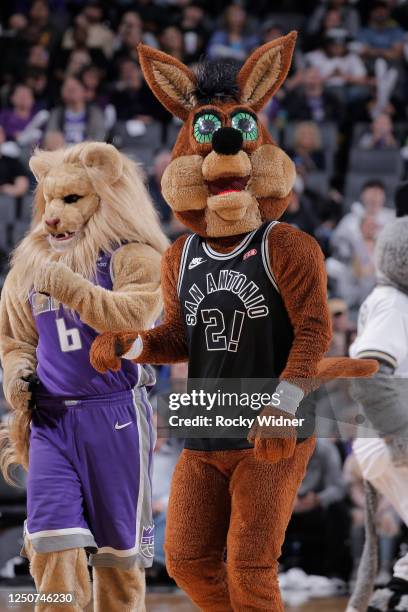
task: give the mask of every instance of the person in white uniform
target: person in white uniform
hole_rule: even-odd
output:
[[[376,490],[388,499],[404,522],[408,526],[408,216],[389,223],[381,232],[376,247],[377,285],[361,306],[359,314],[357,338],[350,348],[350,356],[361,358],[376,358],[379,363],[379,371],[371,380],[364,383],[354,380],[352,394],[361,405],[368,423],[376,432],[376,437],[361,436],[354,441],[353,448],[365,479],[369,484],[367,488],[366,549],[361,562],[356,587],[346,612],[373,612],[408,611],[408,554],[396,562],[390,583],[383,588],[377,589],[371,597],[376,567],[375,532],[372,522]]]

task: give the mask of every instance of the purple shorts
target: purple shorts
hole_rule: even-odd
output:
[[[30,441],[30,454],[27,484],[27,519],[24,533],[37,552],[48,552],[80,547],[92,548],[90,563],[96,565],[129,568],[135,563],[146,568],[152,564],[154,552],[154,532],[151,503],[152,458],[155,440],[151,409],[144,386],[129,391],[77,400],[65,400],[57,398],[37,398],[37,408],[33,413]]]

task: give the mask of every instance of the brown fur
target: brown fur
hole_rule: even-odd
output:
[[[173,114],[184,120],[187,118],[189,108],[193,108],[195,101],[192,94],[195,83],[190,72],[187,67],[176,59],[162,52],[144,45],[140,44],[138,48],[139,52],[139,60],[147,82],[158,98],[167,109]]]
[[[241,70],[238,77],[238,82],[241,92],[241,101],[250,105],[257,113],[278,90],[286,78],[289,71],[297,36],[297,32],[290,32],[287,36],[277,39],[266,44],[254,51]]]
[[[255,450],[202,452],[184,450],[173,479],[167,523],[166,547],[168,571],[204,612],[265,611],[283,612],[277,577],[277,562],[296,494],[314,446],[313,438],[296,445],[296,431],[290,426],[275,437],[266,439],[265,432],[254,431]],[[250,231],[258,228],[264,220],[277,220],[288,205],[295,176],[294,164],[275,144],[265,128],[258,122],[258,140],[244,143],[240,152],[226,156],[213,151],[211,143],[199,144],[193,136],[193,123],[198,112],[215,111],[224,126],[231,126],[231,113],[237,110],[258,111],[279,88],[288,73],[296,35],[292,34],[260,47],[250,56],[239,73],[240,101],[191,106],[191,98],[182,109],[169,105],[169,87],[153,77],[152,64],[157,52],[140,47],[141,65],[150,86],[168,108],[183,118],[184,122],[173,150],[173,160],[163,176],[163,193],[178,219],[220,252],[228,252]],[[361,360],[323,360],[331,339],[331,326],[326,294],[327,284],[323,255],[314,238],[282,222],[270,231],[268,249],[271,266],[294,331],[294,340],[281,378],[300,386],[306,393],[328,378],[346,375],[366,376],[373,372],[374,366]],[[167,250],[163,259],[162,276],[165,315],[163,324],[152,330],[103,335],[95,340],[91,354],[92,363],[101,371],[119,364],[118,357],[128,350],[129,345],[139,334],[144,345],[137,362],[172,363],[188,359],[188,349],[177,285],[182,249],[186,237],[182,237]],[[213,195],[207,184],[216,177],[249,177],[245,189]],[[189,72],[188,77],[194,89],[194,74]],[[225,546],[228,551],[226,566],[224,562]],[[174,72],[182,70],[177,61]]]
[[[277,580],[278,560],[298,488],[315,445],[314,438],[299,445],[294,456],[275,464],[254,458],[252,450],[203,452],[184,450],[175,471],[172,483],[166,530],[166,565],[169,573],[203,612],[262,611],[284,612]],[[223,561],[227,547],[227,565]]]

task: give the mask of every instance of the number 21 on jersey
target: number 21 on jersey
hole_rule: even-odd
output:
[[[206,338],[207,350],[211,351],[224,350],[231,352],[237,352],[243,324],[246,313],[235,309],[230,334],[225,334],[225,320],[222,311],[217,308],[212,309],[205,309],[201,310],[202,323],[206,324],[205,332]]]

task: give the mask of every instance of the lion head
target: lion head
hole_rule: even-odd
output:
[[[13,266],[21,266],[22,272],[20,276],[21,289],[27,295],[32,285],[32,273],[44,260],[61,261],[73,270],[87,278],[92,278],[96,269],[96,262],[100,252],[111,253],[123,243],[136,242],[148,244],[159,252],[163,252],[168,243],[160,228],[157,217],[145,187],[141,170],[128,158],[111,145],[102,143],[83,143],[53,152],[37,150],[30,160],[30,167],[38,183],[34,204],[32,228],[13,253]]]
[[[183,121],[173,152],[173,159],[162,176],[163,195],[181,222],[200,235],[214,238],[239,235],[256,229],[263,221],[279,218],[288,205],[295,178],[295,165],[275,143],[258,117],[258,113],[284,82],[289,69],[297,33],[292,33],[266,44],[254,51],[239,71],[228,63],[204,63],[195,73],[173,57],[144,45],[139,45],[139,59],[146,79],[151,89],[166,108]]]

